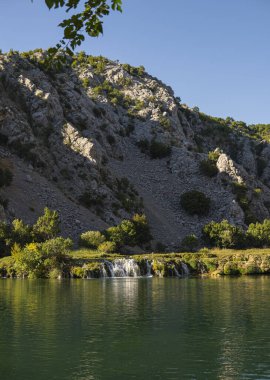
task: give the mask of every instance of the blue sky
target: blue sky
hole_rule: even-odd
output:
[[[176,96],[180,96],[183,102],[191,106],[198,106],[202,112],[217,116],[228,116],[250,123],[270,123],[270,0],[123,0],[124,6],[123,14],[114,14],[104,19],[104,36],[97,39],[87,39],[81,48],[90,54],[105,56],[135,65],[144,65],[149,73],[157,77],[174,89]],[[61,29],[56,26],[66,15],[62,10],[48,12],[43,0],[5,0],[0,0],[0,48],[5,52],[11,48],[22,51],[33,49],[37,47],[47,48],[57,42],[61,35]]]

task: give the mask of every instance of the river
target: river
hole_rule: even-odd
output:
[[[197,279],[193,278],[132,278],[85,280],[26,280],[0,279],[0,380],[35,380],[70,379],[74,380],[185,379],[270,379],[270,277],[243,276],[238,278]]]

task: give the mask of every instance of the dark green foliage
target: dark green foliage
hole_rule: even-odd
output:
[[[204,193],[201,192],[196,190],[192,190],[181,195],[181,198],[180,203],[182,207],[188,214],[193,215],[207,215],[209,212],[211,203],[210,198],[206,197]]]
[[[130,75],[137,76],[141,77],[142,76],[145,74],[145,68],[143,67],[144,66],[134,67],[128,64],[122,64],[123,69],[129,73]]]
[[[217,175],[218,171],[216,164],[216,163],[208,159],[204,160],[202,160],[199,167],[202,174],[209,177],[213,177]]]
[[[218,169],[216,164],[218,159],[220,155],[220,152],[217,150],[213,151],[211,151],[208,153],[208,157],[207,159],[200,162],[200,170],[202,173],[203,174],[209,177],[213,177],[218,174]]]
[[[2,221],[0,221],[0,257],[2,257],[10,254],[10,245],[12,241],[11,238],[11,232],[12,234],[11,226],[10,226],[6,223]]]
[[[127,178],[123,177],[124,178],[117,179],[116,182],[117,189],[115,194],[117,199],[125,210],[128,212],[141,212],[143,205],[142,199],[138,197],[138,194],[134,187],[129,181]]]
[[[197,237],[193,234],[189,235],[187,235],[182,241],[181,246],[181,250],[189,252],[195,252],[199,245],[199,241]]]
[[[112,85],[109,81],[105,80],[102,84],[97,86],[93,88],[93,91],[94,95],[102,95],[106,96],[111,103],[115,105],[123,105],[124,103],[125,98],[123,93],[118,89]]]
[[[260,177],[262,176],[264,171],[267,166],[267,161],[260,157],[258,157],[256,161],[257,167],[258,176]]]
[[[112,135],[107,135],[106,137],[108,142],[110,145],[114,145],[116,141],[114,136]]]
[[[99,107],[95,107],[93,108],[93,112],[95,116],[95,117],[100,118],[101,118],[106,115],[106,111],[103,108]]]
[[[171,152],[171,147],[166,144],[163,143],[155,140],[152,140],[149,147],[149,153],[151,158],[154,159],[161,159],[170,156]]]
[[[250,125],[251,130],[253,130],[256,135],[256,137],[267,141],[268,143],[270,140],[270,124],[257,124],[253,125]]]
[[[227,220],[224,220],[219,223],[213,221],[203,227],[203,235],[206,241],[213,246],[221,248],[242,248],[245,244],[245,236],[243,230],[240,228],[230,224]]]
[[[117,226],[111,227],[106,230],[105,234],[108,240],[114,242],[118,248],[120,248],[125,245],[135,246],[136,245],[143,245],[151,240],[151,236],[150,231],[145,215],[141,215],[135,214],[131,220],[124,220]]]
[[[166,130],[170,130],[171,126],[171,123],[170,119],[164,116],[160,116],[159,118],[159,122],[162,127]]]
[[[248,191],[247,186],[243,183],[232,182],[232,190],[235,195],[236,195],[236,199],[243,211],[245,215],[245,222],[247,225],[249,224],[257,221],[250,209],[250,201],[248,197]]]
[[[150,145],[149,140],[145,139],[141,139],[143,140],[139,140],[136,144],[139,148],[142,153],[148,153],[149,151]]]
[[[0,168],[0,187],[6,186],[10,186],[12,182],[13,176],[12,172],[7,168]]]
[[[104,204],[104,196],[94,193],[93,193],[89,191],[85,191],[79,198],[79,202],[84,206],[88,208],[90,208],[93,206],[103,206]]]

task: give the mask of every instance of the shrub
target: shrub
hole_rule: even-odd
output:
[[[142,153],[148,153],[149,151],[150,144],[148,140],[146,139],[143,139],[139,140],[136,144],[139,148]]]
[[[249,244],[255,247],[257,247],[270,246],[270,219],[265,219],[262,224],[258,222],[256,223],[251,223],[248,228],[247,232],[247,236]]]
[[[257,221],[256,217],[253,214],[250,209],[250,202],[247,195],[248,190],[246,185],[243,183],[233,182],[232,185],[232,190],[235,195],[236,195],[236,199],[243,211],[245,215],[245,224],[249,224]]]
[[[73,243],[71,239],[67,238],[67,239],[62,238],[64,237],[58,237],[56,238],[50,239],[46,241],[40,245],[40,249],[42,254],[43,259],[48,259],[52,258],[56,260],[58,262],[60,262],[64,260],[68,252],[72,247]]]
[[[193,234],[189,235],[188,235],[182,240],[181,245],[181,249],[184,251],[189,251],[194,252],[198,248],[199,242],[197,237]]]
[[[90,79],[86,77],[87,78],[83,78],[82,83],[83,87],[86,89],[89,87],[90,83]]]
[[[192,190],[185,193],[181,195],[181,198],[180,203],[184,210],[191,215],[207,215],[209,212],[211,203],[210,198],[206,197],[204,193],[201,192],[196,190]]]
[[[145,68],[143,67],[144,66],[134,67],[128,64],[122,64],[122,68],[126,71],[131,75],[135,76],[139,76],[139,77],[143,76],[145,72]]]
[[[88,208],[92,207],[93,206],[103,206],[103,201],[104,197],[98,194],[92,193],[89,191],[85,191],[84,193],[80,195],[79,200],[80,203],[84,206]]]
[[[152,140],[149,147],[149,153],[151,158],[154,159],[160,159],[169,156],[171,153],[171,147],[161,142],[154,140]]]
[[[211,151],[208,153],[208,157],[207,159],[200,162],[200,170],[202,173],[203,174],[209,177],[213,177],[218,173],[218,169],[216,165],[218,159],[220,155],[220,152],[217,148],[215,151]]]
[[[6,186],[10,186],[12,182],[13,176],[12,172],[9,169],[5,168],[7,169],[0,168],[0,187]]]
[[[223,248],[242,248],[245,244],[245,238],[244,233],[241,228],[235,226],[230,224],[227,220],[224,220],[219,223],[212,221],[203,227],[203,235],[207,242],[216,247]]]
[[[70,249],[72,245],[72,241],[70,239],[58,238],[54,238],[56,239],[51,239],[43,243],[31,243],[27,244],[23,249],[17,244],[14,245],[12,251],[12,255],[14,259],[14,267],[18,276],[27,276],[32,278],[45,277],[49,277],[53,272],[55,273],[57,269],[60,270],[61,265],[63,262],[69,249]]]
[[[88,231],[86,232],[85,232],[80,235],[80,245],[81,245],[88,248],[93,248],[95,249],[103,243],[104,243],[106,239],[104,235],[100,234],[102,233],[98,231]]]
[[[132,246],[145,244],[151,240],[150,228],[149,227],[145,215],[135,214],[131,220],[124,220],[117,226],[110,227],[106,231],[107,239],[115,243],[118,248],[124,245],[128,245]]]
[[[106,241],[104,242],[98,246],[98,250],[102,252],[109,253],[113,253],[117,251],[117,246],[114,242],[110,241]]]
[[[267,166],[267,161],[260,157],[258,157],[256,161],[257,167],[257,172],[259,177],[261,177],[262,176],[264,171]]]
[[[204,160],[202,160],[199,167],[202,174],[209,177],[213,177],[218,173],[218,169],[215,162],[212,161],[208,159]]]
[[[170,130],[171,126],[171,123],[170,119],[164,116],[160,116],[159,118],[159,122],[162,127],[166,130]]]

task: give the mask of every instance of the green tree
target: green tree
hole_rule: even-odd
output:
[[[50,209],[46,207],[44,210],[44,214],[40,217],[39,217],[37,221],[33,226],[33,231],[34,239],[37,241],[45,241],[49,239],[55,238],[59,233],[60,231],[60,220],[58,212]]]
[[[69,54],[73,54],[73,50],[81,44],[85,39],[85,34],[91,37],[97,37],[101,34],[103,34],[103,17],[109,15],[110,11],[117,11],[122,12],[122,0],[87,0],[83,2],[82,0],[44,0],[49,9],[63,8],[67,13],[71,12],[72,16],[62,21],[59,26],[63,28],[63,37],[57,45],[53,48],[49,49],[49,54],[55,55],[60,48],[64,48]],[[83,9],[77,13],[75,12],[82,4]]]
[[[31,227],[23,222],[21,219],[15,219],[12,221],[11,232],[11,238],[13,243],[17,243],[23,246],[28,243],[32,241],[31,231]]]

